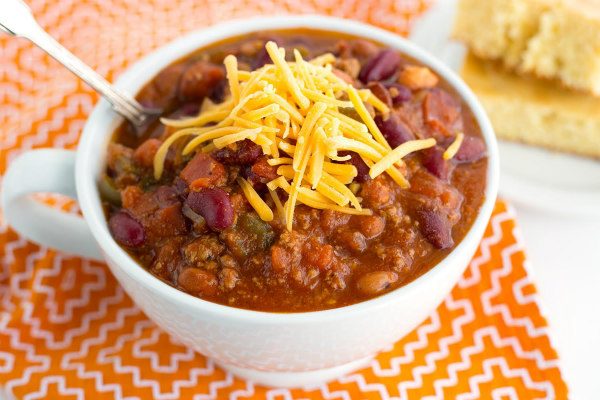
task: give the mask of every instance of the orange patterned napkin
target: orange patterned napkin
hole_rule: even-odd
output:
[[[237,379],[214,366],[211,361],[181,345],[155,326],[130,300],[103,264],[68,256],[28,243],[1,223],[0,228],[0,390],[19,399],[50,398],[128,399],[291,398],[365,399],[412,398],[567,398],[567,391],[548,334],[548,328],[538,306],[535,288],[527,276],[524,255],[511,209],[499,201],[478,252],[464,276],[442,305],[417,329],[376,358],[369,367],[334,382],[306,390],[265,389]],[[230,18],[260,14],[321,13],[362,20],[404,35],[412,18],[425,10],[427,1],[412,0],[288,0],[284,1],[224,0],[141,1],[135,0],[34,0],[29,2],[38,20],[51,34],[94,68],[111,79],[142,55],[182,34]],[[75,147],[84,122],[98,96],[25,40],[1,36],[0,41],[0,172],[23,150],[40,147]],[[59,198],[57,205],[76,210],[76,205]]]

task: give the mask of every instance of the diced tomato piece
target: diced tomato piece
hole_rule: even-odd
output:
[[[381,177],[377,177],[376,179],[369,181],[365,182],[362,186],[361,195],[365,203],[368,207],[377,208],[381,207],[389,202],[392,196],[392,190],[387,182]]]
[[[316,267],[320,269],[320,270],[324,270],[328,268],[332,261],[334,256],[334,251],[332,246],[328,244],[321,244],[314,240],[310,240],[304,245],[303,250],[303,260],[308,264]]]
[[[121,199],[123,208],[132,209],[137,202],[143,194],[142,190],[138,186],[130,185],[125,188],[121,193]]]
[[[441,89],[433,89],[428,92],[423,103],[423,110],[425,121],[429,127],[445,136],[453,136],[457,130],[462,130],[461,105],[454,97],[447,92]]]
[[[212,63],[204,61],[197,61],[190,65],[183,73],[179,82],[179,96],[185,100],[198,100],[211,94],[218,85],[225,77],[225,73],[222,67]]]
[[[214,186],[220,186],[226,183],[226,171],[223,165],[214,159],[210,155],[203,153],[197,153],[194,158],[190,161],[180,173],[180,177],[189,185],[192,190],[198,190],[205,187]]]
[[[134,151],[133,156],[134,161],[138,164],[142,166],[150,169],[153,165],[155,155],[162,143],[159,139],[151,138],[144,142]]]
[[[269,165],[265,156],[256,161],[253,165],[251,169],[254,174],[261,178],[264,178],[264,183],[268,182],[277,178],[278,177],[277,172],[277,167]]]
[[[158,209],[157,211],[147,216],[143,221],[146,228],[150,235],[155,238],[160,237],[168,237],[183,234],[187,232],[187,228],[180,203],[174,203],[172,205]]]
[[[275,245],[271,247],[271,262],[273,270],[278,273],[282,274],[288,272],[290,268],[291,261],[291,257],[287,250],[280,246]]]

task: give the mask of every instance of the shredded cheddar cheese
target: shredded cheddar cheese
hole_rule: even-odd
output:
[[[267,42],[266,50],[272,62],[254,71],[239,70],[236,56],[228,55],[224,61],[229,90],[228,98],[218,105],[206,100],[197,116],[179,120],[162,118],[161,122],[174,131],[160,146],[154,158],[154,172],[156,180],[161,178],[168,149],[177,141],[186,138],[182,152],[184,156],[196,151],[210,152],[248,139],[260,146],[268,164],[276,169],[278,177],[266,184],[279,219],[291,230],[293,226],[294,211],[297,203],[319,209],[327,209],[354,215],[372,215],[371,210],[362,207],[361,198],[357,196],[359,185],[353,181],[358,172],[355,166],[341,163],[351,158],[342,151],[355,151],[370,168],[369,174],[374,178],[385,172],[401,187],[408,187],[408,181],[399,170],[403,165],[402,158],[410,153],[436,145],[434,139],[412,140],[392,149],[377,126],[365,104],[385,115],[391,110],[368,89],[358,90],[334,74],[332,64],[337,60],[330,52],[311,60],[305,60],[299,51],[293,50],[293,61],[285,61],[286,52],[273,42]],[[248,181],[240,177],[236,180],[242,192],[262,220],[271,221],[274,217],[274,212]],[[454,156],[461,144],[462,134],[444,153],[444,158]],[[288,195],[284,203],[277,193],[277,189]],[[355,110],[359,120],[348,116],[348,110]]]
[[[444,151],[443,155],[443,159],[445,160],[449,160],[453,158],[458,152],[459,151],[462,144],[464,138],[464,134],[461,132],[459,132],[456,137],[452,144]]]
[[[272,211],[260,196],[254,189],[252,185],[246,180],[238,176],[237,181],[241,188],[244,194],[261,219],[265,221],[269,221],[273,220],[274,215]]]
[[[437,143],[434,138],[428,138],[430,139],[418,140],[414,140],[403,143],[397,147],[392,151],[382,158],[370,168],[369,174],[373,179],[390,168],[404,157],[410,153],[420,150],[432,147]]]

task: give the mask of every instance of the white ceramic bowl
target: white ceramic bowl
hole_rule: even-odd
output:
[[[263,384],[277,386],[305,386],[328,380],[362,366],[380,350],[396,341],[414,328],[432,312],[456,283],[476,250],[492,211],[498,188],[498,150],[492,128],[480,104],[458,76],[433,57],[401,37],[371,26],[347,20],[315,16],[285,16],[234,21],[189,34],[159,49],[136,63],[121,76],[116,85],[126,92],[135,93],[165,66],[195,50],[225,38],[273,29],[296,28],[311,28],[349,34],[374,40],[401,51],[433,69],[455,89],[471,109],[480,126],[487,145],[489,157],[484,204],[466,237],[443,261],[413,282],[380,297],[349,306],[325,311],[297,313],[266,313],[233,308],[195,298],[160,281],[135,262],[111,237],[103,214],[96,181],[104,169],[106,148],[112,133],[122,121],[104,100],[98,103],[86,124],[76,152],[52,149],[28,152],[12,163],[3,182],[2,202],[7,220],[19,233],[37,242],[69,252],[106,261],[115,276],[135,302],[152,320],[182,342],[214,360],[224,368],[240,376]],[[55,192],[77,197],[84,219],[48,208],[32,200],[29,195],[36,192]]]

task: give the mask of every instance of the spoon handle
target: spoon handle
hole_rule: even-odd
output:
[[[36,45],[84,81],[108,100],[115,111],[137,126],[142,125],[147,119],[149,112],[132,97],[114,88],[109,82],[65,48],[40,27],[34,18],[28,6],[20,0],[2,0],[3,5],[0,11],[0,29],[12,35],[26,38]]]

